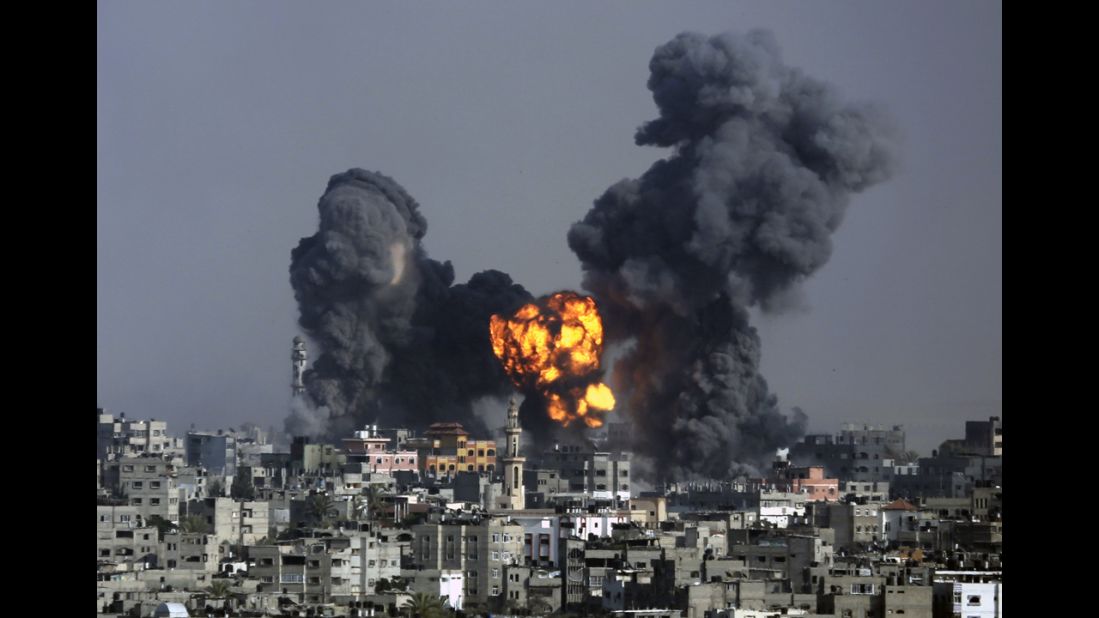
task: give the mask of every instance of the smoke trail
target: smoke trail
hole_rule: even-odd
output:
[[[783,64],[774,36],[762,30],[743,35],[726,34],[710,37],[686,32],[654,51],[648,84],[660,113],[636,132],[636,144],[675,148],[671,156],[654,164],[640,179],[622,181],[609,188],[568,234],[569,245],[583,263],[585,287],[595,294],[605,315],[608,340],[635,344],[616,365],[613,386],[623,409],[632,417],[637,451],[655,459],[669,477],[707,476],[719,478],[750,470],[804,433],[806,416],[795,408],[793,418],[783,415],[759,370],[760,340],[748,321],[748,308],[754,305],[777,312],[799,283],[825,263],[831,254],[831,234],[841,223],[850,195],[888,178],[894,166],[891,125],[873,107],[846,103],[827,85]]]
[[[304,379],[312,410],[294,409],[286,429],[337,437],[369,422],[396,423],[420,429],[437,420],[457,420],[476,430],[484,430],[470,408],[472,400],[489,395],[505,396],[510,386],[489,347],[487,325],[491,314],[513,310],[530,299],[530,295],[501,271],[487,271],[474,275],[467,284],[455,285],[452,264],[430,260],[420,243],[428,228],[417,203],[398,183],[381,174],[354,169],[332,177],[318,204],[320,219],[317,233],[302,240],[292,253],[290,277],[300,311],[299,323],[318,345],[320,354]]]

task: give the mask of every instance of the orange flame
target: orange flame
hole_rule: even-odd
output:
[[[603,383],[589,379],[599,372],[603,341],[602,322],[593,299],[570,292],[558,292],[536,303],[524,305],[509,319],[494,314],[490,320],[490,335],[494,352],[509,376],[521,390],[540,392],[546,402],[548,416],[566,426],[578,418],[591,428],[603,425],[600,415],[614,408],[615,402],[612,390]]]

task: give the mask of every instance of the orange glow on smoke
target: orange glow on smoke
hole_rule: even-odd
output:
[[[546,402],[548,416],[566,426],[578,418],[591,428],[603,425],[601,415],[614,408],[615,400],[611,389],[603,383],[584,380],[599,371],[603,342],[602,322],[593,299],[570,292],[560,292],[536,303],[524,305],[510,318],[494,315],[490,318],[490,334],[493,350],[509,376],[521,390],[539,390]]]

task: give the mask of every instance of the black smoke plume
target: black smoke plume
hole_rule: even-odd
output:
[[[356,169],[332,177],[318,204],[320,219],[317,234],[303,239],[292,252],[290,276],[300,312],[299,324],[320,348],[320,354],[304,377],[309,402],[296,402],[286,423],[288,434],[340,437],[368,423],[396,424],[421,429],[435,421],[458,421],[474,432],[486,431],[481,420],[472,413],[471,402],[484,396],[506,396],[512,389],[490,347],[488,321],[493,313],[511,313],[532,297],[502,272],[491,270],[475,274],[466,284],[453,285],[453,266],[430,259],[420,244],[428,227],[417,202],[397,183],[382,174]]]
[[[772,34],[756,30],[746,35],[705,36],[686,32],[654,51],[649,84],[660,116],[640,127],[635,137],[637,144],[673,148],[673,152],[635,180],[624,180],[609,188],[568,234],[569,245],[583,263],[585,286],[599,299],[609,341],[632,345],[615,366],[612,385],[622,409],[632,420],[636,451],[653,459],[663,478],[725,477],[742,472],[755,473],[758,466],[804,433],[806,416],[795,408],[792,418],[783,414],[759,371],[760,339],[748,319],[751,306],[780,311],[800,283],[829,260],[832,234],[841,223],[850,196],[889,177],[894,166],[892,126],[872,107],[844,102],[830,86],[784,64]]]

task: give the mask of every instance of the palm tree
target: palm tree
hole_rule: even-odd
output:
[[[306,507],[308,516],[312,522],[319,524],[323,527],[327,525],[331,518],[330,512],[334,505],[334,501],[326,494],[316,494],[308,497]]]
[[[535,597],[535,598],[530,599],[528,606],[532,616],[545,616],[550,614],[553,610],[549,603],[543,599]]]
[[[190,515],[183,519],[180,526],[181,531],[188,533],[209,533],[211,528],[204,518],[198,515]]]
[[[404,604],[401,609],[408,610],[408,615],[411,618],[443,618],[446,614],[446,607],[443,602],[441,597],[429,595],[424,593],[416,593],[408,600]]]
[[[231,594],[231,583],[222,579],[216,579],[211,581],[211,583],[207,590],[209,592],[210,598],[214,598],[218,599],[225,598]]]

